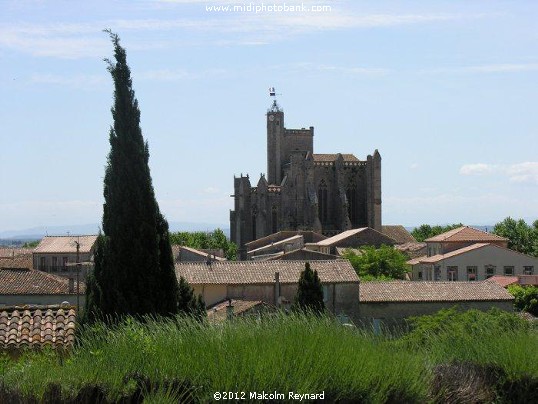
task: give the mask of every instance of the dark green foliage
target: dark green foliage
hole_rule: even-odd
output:
[[[508,290],[515,298],[514,304],[515,308],[521,311],[525,311],[535,316],[538,316],[538,287],[534,286],[522,286],[517,284],[515,285],[509,285]]]
[[[188,315],[192,316],[196,318],[202,318],[207,316],[206,308],[205,307],[205,303],[201,295],[195,296],[193,289],[185,279],[181,276],[179,281],[178,302],[179,311]]]
[[[522,253],[533,255],[538,257],[538,220],[535,221],[532,226],[528,225],[523,219],[516,220],[508,217],[501,222],[497,223],[494,227],[493,233],[503,237],[508,238],[508,246],[509,248]]]
[[[140,113],[133,89],[125,50],[120,46],[118,36],[108,31],[113,44],[115,61],[106,60],[114,82],[114,104],[112,111],[114,123],[109,136],[111,148],[108,157],[104,181],[103,231],[96,244],[94,273],[87,284],[87,320],[94,321],[98,316],[111,317],[127,315],[168,315],[177,313],[178,286],[176,281],[168,231],[168,224],[160,212],[155,197],[148,163],[150,150],[143,138],[140,126]]]
[[[33,241],[25,242],[22,246],[22,248],[34,248],[38,246],[40,242],[40,240],[37,240]]]
[[[361,248],[361,254],[357,254],[350,249],[345,252],[344,257],[349,260],[352,265],[361,279],[361,281],[401,279],[405,279],[405,275],[410,269],[406,262],[407,258],[403,253],[390,246],[384,245],[377,249],[371,246],[366,246]]]
[[[411,233],[418,242],[422,242],[426,239],[443,233],[456,228],[464,226],[460,222],[459,224],[455,224],[443,226],[437,225],[433,226],[427,225],[429,224],[424,224],[414,229]]]
[[[415,343],[419,346],[434,338],[440,337],[453,338],[462,338],[463,335],[471,339],[476,336],[488,334],[486,335],[504,334],[508,332],[521,331],[526,331],[530,329],[530,324],[525,320],[516,316],[512,313],[496,309],[492,309],[486,312],[475,310],[460,311],[456,306],[449,309],[444,309],[432,315],[427,315],[416,317],[411,317],[407,320],[412,330],[404,337],[404,341]]]
[[[311,311],[315,313],[320,313],[324,311],[325,307],[323,297],[323,287],[316,270],[313,272],[308,261],[305,265],[305,270],[301,272],[299,281],[297,294],[295,300],[295,305],[298,309],[306,312]]]
[[[222,249],[226,258],[229,260],[236,260],[237,252],[237,248],[236,244],[228,240],[221,229],[217,229],[212,232],[176,232],[170,234],[170,242],[174,245],[180,245],[197,249]]]

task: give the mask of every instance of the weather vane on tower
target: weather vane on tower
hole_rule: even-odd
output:
[[[275,89],[274,87],[270,87],[269,90],[269,96],[273,98],[273,103],[271,107],[271,110],[274,111],[280,111],[280,108],[277,102],[276,97],[277,95],[281,95],[282,94],[277,94]]]

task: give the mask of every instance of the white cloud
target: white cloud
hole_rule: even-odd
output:
[[[183,69],[160,69],[139,73],[141,74],[132,74],[135,78],[139,79],[157,81],[178,81],[196,79],[202,79],[210,77],[223,77],[227,75],[228,71],[224,69],[208,69],[196,71],[191,71]]]
[[[480,163],[463,165],[460,169],[460,174],[472,176],[473,175],[490,175],[494,174],[503,176],[508,178],[510,182],[521,183],[538,184],[538,162],[525,162],[508,165],[501,165]]]
[[[351,14],[335,8],[330,12],[318,13],[299,13],[283,12],[258,14],[237,12],[231,13],[209,13],[201,9],[199,14],[193,19],[124,19],[93,21],[89,23],[34,23],[0,24],[0,48],[12,49],[38,56],[69,58],[96,57],[109,53],[109,45],[106,37],[102,32],[103,28],[109,27],[113,30],[122,31],[186,31],[190,34],[203,33],[213,33],[213,36],[205,36],[201,39],[189,35],[189,40],[195,42],[210,42],[215,44],[258,45],[281,40],[290,36],[330,30],[340,30],[354,28],[363,28],[390,27],[403,25],[420,24],[480,17],[481,16],[464,16],[456,14]],[[153,48],[168,47],[181,44],[181,41],[145,40],[134,42],[136,46]],[[359,67],[348,71],[350,73],[380,73]]]
[[[94,89],[104,84],[106,76],[90,75],[77,75],[71,76],[48,74],[33,74],[30,78],[30,83],[49,84],[69,87],[79,89]]]
[[[480,163],[476,163],[474,164],[466,164],[461,167],[459,172],[463,175],[485,175],[490,174],[499,170],[499,166],[495,165]]]
[[[538,63],[507,63],[505,64],[497,64],[481,65],[467,66],[444,68],[428,69],[420,71],[420,73],[431,74],[460,73],[514,73],[538,71]]]
[[[522,162],[524,163],[515,164],[508,167],[507,173],[511,182],[524,183],[538,184],[538,162]]]
[[[209,194],[215,194],[219,192],[219,189],[215,187],[211,187],[211,186],[204,189],[204,193]]]

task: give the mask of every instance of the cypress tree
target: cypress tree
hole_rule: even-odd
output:
[[[297,294],[295,300],[295,305],[297,309],[307,312],[322,313],[325,308],[323,297],[323,288],[317,272],[312,270],[308,261],[305,265],[305,270],[301,272],[299,281]]]
[[[119,37],[107,30],[114,46],[114,62],[105,58],[114,83],[114,104],[112,108],[113,124],[110,130],[109,139],[111,147],[106,166],[104,182],[104,199],[102,227],[103,234],[99,234],[95,252],[95,268],[87,283],[86,319],[92,321],[101,316],[144,315],[170,315],[178,312],[178,289],[168,231],[168,223],[160,212],[156,201],[149,168],[149,147],[143,138],[140,126],[140,112],[132,85],[130,70],[127,64],[125,49],[120,46]]]

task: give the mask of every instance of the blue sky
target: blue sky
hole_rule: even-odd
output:
[[[157,198],[169,221],[210,222],[227,226],[233,191],[233,175],[249,173],[254,183],[266,169],[265,111],[271,105],[266,88],[276,86],[288,129],[315,126],[314,148],[317,153],[349,152],[362,159],[378,148],[383,158],[383,223],[392,224],[450,223],[492,224],[508,216],[537,219],[538,190],[538,3],[534,1],[266,1],[264,5],[330,6],[324,12],[207,12],[206,6],[250,5],[239,1],[0,1],[0,230],[100,222],[102,211],[102,185],[111,122],[112,82],[102,58],[112,56],[112,44],[101,30],[108,27],[119,34],[127,54],[141,111],[143,132],[150,145],[150,165]]]

